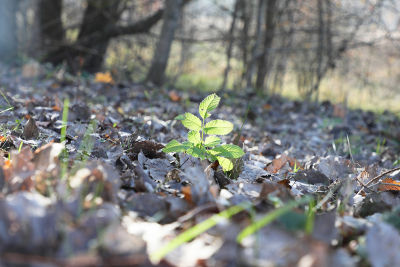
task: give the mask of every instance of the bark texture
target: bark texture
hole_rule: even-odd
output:
[[[265,36],[264,43],[263,52],[259,59],[258,66],[258,70],[256,84],[256,89],[261,91],[264,87],[265,79],[268,72],[269,57],[270,59],[269,51],[272,46],[274,38],[275,28],[275,22],[276,8],[277,0],[267,0],[266,10],[265,31]]]
[[[152,63],[147,76],[147,81],[151,82],[156,85],[160,86],[164,83],[165,77],[165,72],[167,65],[171,47],[174,36],[175,31],[177,27],[181,8],[182,0],[166,0],[166,6],[163,17],[163,24],[161,34],[159,38],[153,58]]]
[[[39,23],[42,46],[47,50],[52,49],[61,45],[64,39],[64,33],[62,25],[61,17],[62,9],[62,0],[40,0],[38,4],[39,6]]]
[[[0,3],[0,60],[4,61],[13,60],[17,55],[18,49],[18,40],[16,34],[16,14],[20,0],[1,0]]]

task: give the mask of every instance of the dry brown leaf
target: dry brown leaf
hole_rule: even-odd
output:
[[[37,126],[36,125],[36,121],[31,117],[25,125],[24,128],[23,134],[26,139],[37,139],[39,136],[39,131]]]
[[[385,191],[389,190],[400,191],[400,182],[398,182],[390,178],[384,178],[382,182],[383,183],[385,183],[397,185],[398,186],[384,185],[379,185],[378,187],[378,191]]]
[[[173,90],[169,92],[169,96],[171,100],[171,101],[175,102],[179,102],[181,101],[181,97],[179,96],[175,90]]]
[[[103,73],[99,72],[95,74],[95,80],[96,82],[105,83],[113,84],[114,82],[110,72]]]
[[[287,179],[285,179],[277,182],[277,183],[281,185],[286,186],[284,187],[290,190],[293,188],[290,186],[290,181]]]
[[[287,155],[286,154],[282,154],[280,158],[276,159],[273,160],[272,163],[265,167],[264,169],[270,172],[271,173],[277,173],[285,164],[289,159]]]
[[[57,95],[55,97],[55,105],[53,106],[52,107],[53,110],[57,111],[61,111],[63,107],[63,106]]]
[[[188,202],[193,205],[194,203],[192,199],[191,188],[190,186],[185,186],[184,188],[183,186],[181,190],[184,195],[184,199]]]

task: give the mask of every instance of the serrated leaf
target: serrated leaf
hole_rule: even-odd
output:
[[[201,149],[197,147],[193,147],[189,148],[186,152],[188,154],[194,156],[192,157],[197,157],[202,159],[202,161],[205,157],[205,155]]]
[[[204,132],[204,133],[209,134],[222,135],[226,135],[232,131],[233,129],[233,124],[228,121],[222,120],[214,120],[209,122],[205,125]]]
[[[229,144],[224,144],[226,145],[222,145],[208,151],[209,154],[217,156],[221,156],[234,158],[238,158],[244,155],[245,154],[243,150],[239,147],[238,146]]]
[[[222,157],[217,156],[218,161],[219,163],[222,167],[224,171],[229,171],[233,169],[233,164],[229,159]]]
[[[200,119],[196,116],[190,113],[185,113],[185,118],[186,119],[182,120],[182,124],[187,128],[191,130],[198,131],[201,129],[202,124]]]
[[[169,142],[162,151],[166,153],[175,152],[183,152],[190,148],[191,146],[187,144],[182,144],[175,140],[173,140]]]
[[[200,132],[198,131],[190,131],[188,134],[188,140],[195,145],[200,144],[198,143],[202,143],[201,142]]]
[[[216,94],[212,94],[208,96],[200,103],[199,107],[199,111],[200,115],[202,118],[206,118],[210,116],[209,112],[213,110],[218,106],[220,99]]]
[[[185,118],[185,116],[184,115],[180,115],[176,117],[175,116],[174,120],[184,120]]]
[[[214,136],[210,136],[205,139],[205,141],[204,146],[213,147],[219,145],[221,143],[221,139],[218,137]]]

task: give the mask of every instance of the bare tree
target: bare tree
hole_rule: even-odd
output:
[[[234,35],[233,37],[237,16],[238,10],[240,2],[240,0],[236,0],[233,13],[232,14],[232,20],[228,35],[228,44],[226,52],[227,56],[227,65],[224,72],[223,80],[220,91],[221,90],[225,90],[227,82],[229,72],[230,68],[230,62],[232,55],[232,51],[234,39]]]
[[[43,48],[52,49],[61,45],[64,40],[64,32],[61,19],[62,9],[62,0],[40,0],[38,6],[39,4],[39,25],[41,33],[41,41]]]
[[[255,65],[258,57],[259,52],[258,52],[262,37],[262,32],[263,14],[267,0],[259,0],[258,6],[257,17],[256,36],[256,40],[252,48],[251,53],[251,57],[246,73],[246,87],[251,89],[252,85],[252,81]]]
[[[256,90],[262,90],[264,86],[265,82],[265,78],[268,72],[270,55],[269,55],[272,44],[274,39],[275,27],[276,26],[275,21],[276,8],[277,0],[267,0],[266,10],[265,31],[264,43],[263,52],[259,59],[258,64],[258,70],[256,84]]]
[[[180,14],[182,0],[166,0],[166,7],[163,16],[163,24],[161,32],[153,57],[152,63],[147,76],[146,80],[151,82],[156,85],[161,86],[164,82],[165,76],[165,72],[167,65],[169,57],[171,47],[174,36],[175,31],[177,27]]]
[[[19,0],[2,0],[0,3],[0,34],[1,38],[0,39],[0,60],[6,60],[14,59],[17,55],[18,49],[18,42],[16,34],[16,14],[19,3]]]

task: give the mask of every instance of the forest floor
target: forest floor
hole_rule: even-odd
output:
[[[290,101],[277,96],[267,97],[229,91],[218,93],[222,100],[209,119],[223,119],[233,123],[235,129],[230,135],[220,136],[223,143],[238,143],[245,153],[232,172],[223,172],[219,166],[184,153],[166,154],[160,150],[171,140],[186,141],[188,131],[175,117],[186,112],[198,115],[199,104],[207,94],[161,90],[134,83],[104,83],[107,77],[97,77],[97,81],[67,76],[61,72],[41,67],[37,77],[32,78],[29,70],[0,66],[0,190],[0,266],[303,266],[397,266],[400,261],[400,172],[399,168],[400,146],[400,120],[392,113],[376,114],[359,110],[349,110],[339,104]]]

